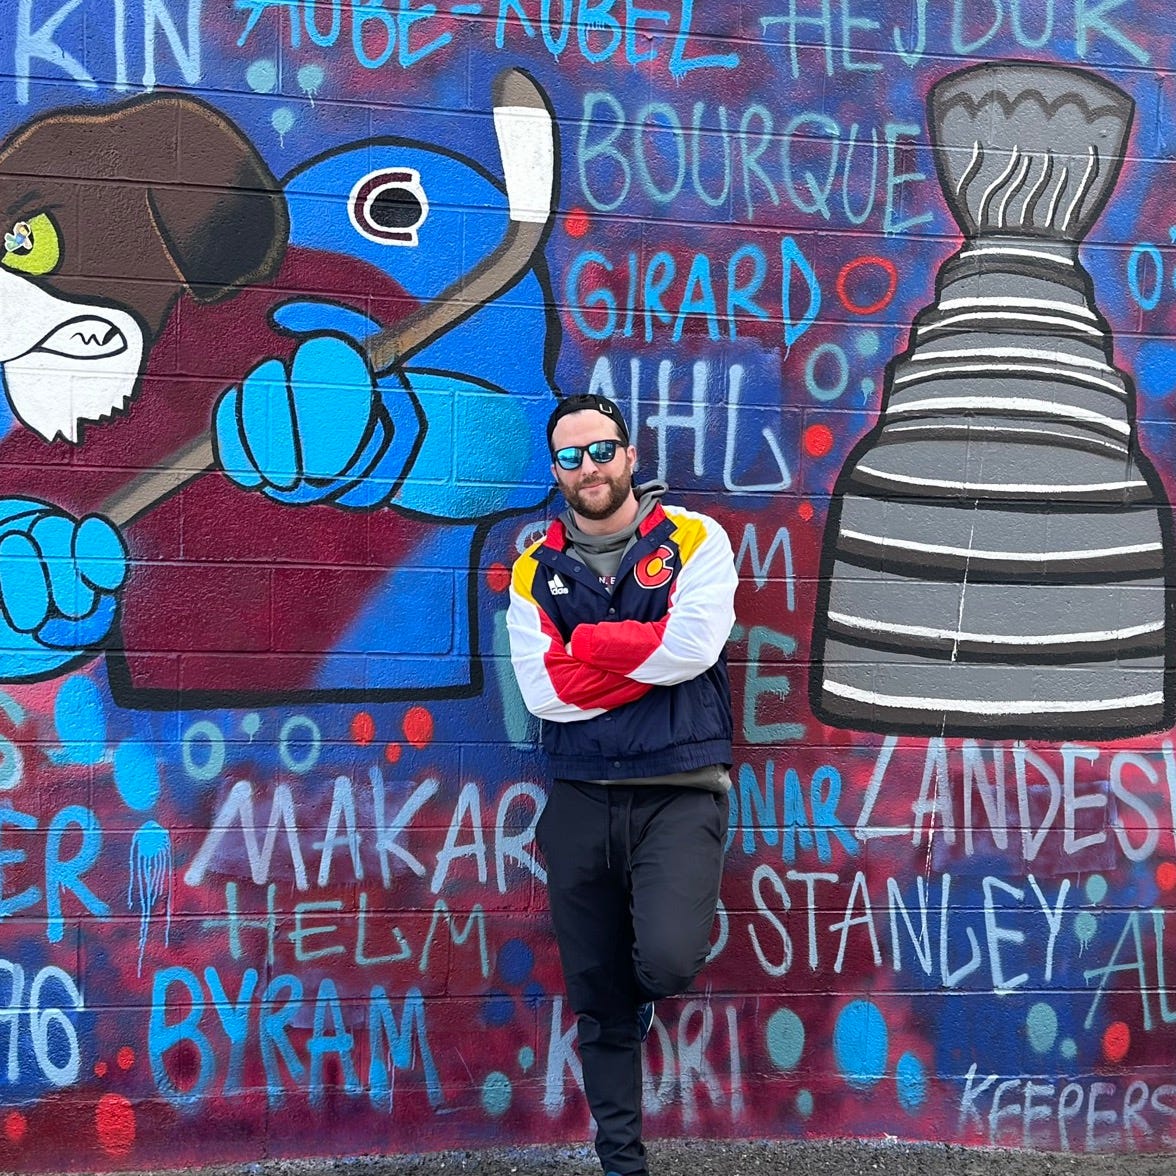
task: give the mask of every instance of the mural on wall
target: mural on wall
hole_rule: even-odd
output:
[[[216,110],[189,96],[148,94],[107,109],[51,111],[17,130],[0,150],[0,198],[15,218],[0,269],[5,304],[13,308],[0,366],[17,428],[5,440],[0,575],[5,631],[0,678],[19,681],[54,675],[108,645],[112,685],[120,704],[163,708],[330,697],[381,698],[467,692],[481,682],[469,589],[453,573],[477,558],[488,522],[541,503],[533,487],[548,461],[535,438],[549,410],[552,322],[538,253],[554,206],[554,134],[546,99],[524,72],[510,71],[496,80],[493,111],[506,174],[506,188],[457,153],[388,137],[347,144],[301,166],[279,186],[242,132]],[[234,357],[267,356],[222,395],[226,330]],[[176,331],[207,363],[175,372]],[[87,261],[75,234],[94,234],[120,262],[112,268],[103,249]],[[523,332],[540,344],[533,351],[501,346],[507,332]],[[274,621],[283,631],[261,661],[252,655]],[[529,308],[499,301],[516,286]],[[50,484],[45,466],[65,468]]]
[[[1111,332],[1098,310],[1077,248],[1114,190],[1133,113],[1130,96],[1091,73],[1055,66],[1004,63],[971,67],[940,80],[931,93],[928,116],[942,188],[967,240],[938,273],[935,304],[917,317],[909,351],[888,365],[881,422],[854,451],[835,488],[814,646],[814,708],[829,722],[887,730],[978,735],[1116,735],[1157,730],[1172,720],[1171,649],[1165,570],[1172,562],[1171,511],[1159,478],[1137,443],[1134,385],[1113,363]]]
[[[510,564],[556,510],[542,424],[562,391],[603,391],[626,409],[641,471],[729,529],[741,577],[729,659],[738,730],[726,872],[709,965],[696,990],[660,1005],[645,1054],[648,1136],[896,1136],[1089,1152],[1175,1149],[1176,742],[1172,733],[1171,505],[1176,489],[1176,129],[1169,13],[1155,0],[1067,4],[936,0],[723,5],[709,0],[355,4],[332,0],[17,0],[0,20],[0,806],[0,1169],[104,1170],[586,1139],[590,1130],[533,838],[548,781],[509,667],[504,619]]]

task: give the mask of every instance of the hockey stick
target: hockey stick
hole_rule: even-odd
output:
[[[493,116],[509,207],[509,223],[501,243],[485,259],[404,320],[367,340],[366,348],[372,368],[378,375],[403,362],[515,284],[531,265],[553,214],[555,179],[555,128],[545,95],[527,74],[513,67],[500,73],[493,84]],[[122,528],[196,477],[217,466],[212,439],[207,433],[165,459],[162,465],[138,476],[108,499],[98,512]]]

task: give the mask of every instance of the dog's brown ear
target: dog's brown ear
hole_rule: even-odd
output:
[[[230,120],[209,106],[184,96],[160,95],[156,99],[173,105],[177,124],[176,180],[152,183],[147,193],[148,207],[169,258],[186,286],[199,301],[215,302],[242,286],[270,279],[278,269],[288,243],[289,217],[284,197],[273,174],[248,139]]]

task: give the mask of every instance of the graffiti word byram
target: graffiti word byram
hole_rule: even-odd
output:
[[[1054,952],[1072,882],[1063,877],[1052,899],[1032,874],[1027,879],[1032,901],[1025,889],[988,874],[981,881],[983,900],[978,911],[952,897],[953,877],[946,873],[937,878],[938,902],[933,899],[936,886],[917,874],[912,896],[908,878],[886,877],[882,902],[882,880],[868,881],[864,871],[855,872],[841,917],[821,926],[818,916],[828,913],[835,887],[844,885],[838,873],[789,870],[783,877],[767,863],[757,866],[750,883],[758,920],[746,924],[754,953],[765,973],[776,978],[788,974],[796,962],[789,914],[795,907],[793,893],[802,892],[808,966],[813,972],[829,962],[821,943],[826,934],[837,946],[831,969],[839,975],[844,967],[852,937],[867,947],[875,968],[884,967],[880,930],[890,938],[890,966],[896,975],[909,966],[936,980],[945,989],[956,988],[987,964],[986,980],[994,994],[1009,993],[1033,981],[1047,986],[1053,978]],[[1044,921],[1033,920],[1031,936],[1015,924],[1026,924],[1026,911]],[[936,911],[936,934],[933,940],[931,910]],[[1040,934],[1045,933],[1044,957],[1040,949]],[[912,949],[911,964],[906,964],[906,947]],[[854,960],[864,958],[865,952],[857,951]],[[1019,952],[1028,958],[1013,962]]]
[[[278,974],[262,986],[257,969],[244,971],[234,996],[214,967],[205,968],[202,978],[186,967],[171,967],[155,973],[148,1031],[150,1063],[156,1087],[173,1103],[195,1102],[211,1093],[219,1076],[221,1094],[240,1094],[247,1050],[251,1047],[260,1053],[269,1103],[278,1105],[289,1087],[305,1089],[313,1103],[321,1100],[327,1086],[327,1060],[333,1058],[347,1095],[368,1094],[373,1106],[393,1110],[394,1071],[421,1068],[430,1105],[436,1107],[442,1100],[441,1083],[428,1041],[425,1002],[419,988],[410,988],[400,1003],[400,1014],[382,986],[372,986],[366,1000],[366,1048],[357,1047],[356,1034],[350,1031],[334,979],[321,978],[312,1001],[298,975]],[[198,1054],[197,1071],[180,1087],[168,1067],[168,1057],[180,1046]],[[304,1023],[304,1011],[312,1011],[313,1027],[301,1050],[294,1043],[306,1036],[291,1029]],[[367,1066],[361,1080],[356,1058],[366,1058]],[[177,1006],[186,1010],[177,1020],[171,1013]],[[223,1058],[222,1037],[229,1047],[227,1060]]]

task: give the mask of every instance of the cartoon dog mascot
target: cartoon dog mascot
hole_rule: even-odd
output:
[[[0,274],[0,373],[14,422],[0,443],[0,681],[53,677],[104,648],[114,696],[123,705],[162,708],[334,699],[452,696],[479,690],[476,590],[480,550],[492,522],[543,502],[548,458],[536,441],[549,408],[558,331],[541,251],[554,207],[555,135],[547,101],[527,75],[511,69],[496,82],[494,118],[507,184],[457,154],[390,137],[357,143],[310,160],[279,185],[245,136],[217,110],[188,96],[153,93],[111,106],[62,110],[29,122],[0,146],[0,209],[7,210]]]

